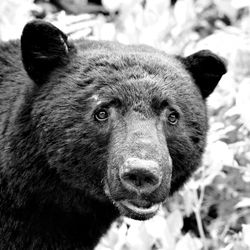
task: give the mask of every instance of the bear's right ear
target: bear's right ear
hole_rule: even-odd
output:
[[[67,36],[57,28],[51,24],[44,21],[39,20],[35,20],[30,22],[24,27],[23,32],[21,38],[21,46],[22,58],[24,67],[31,79],[38,84],[42,84],[46,79],[51,71],[57,66],[64,65],[68,62],[69,58],[69,46],[67,40]]]

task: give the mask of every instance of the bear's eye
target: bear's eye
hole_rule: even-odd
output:
[[[178,121],[178,114],[175,112],[171,112],[168,117],[168,122],[173,125],[175,125]]]
[[[104,109],[101,109],[97,111],[94,116],[97,121],[105,121],[107,120],[109,116],[108,111]]]

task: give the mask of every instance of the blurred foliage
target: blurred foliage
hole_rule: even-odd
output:
[[[182,190],[166,201],[161,210],[153,219],[143,222],[134,221],[127,218],[122,218],[115,222],[107,234],[100,242],[95,250],[204,250],[245,250],[250,249],[250,117],[249,113],[250,101],[250,4],[250,0],[180,0],[176,1],[164,0],[113,0],[91,1],[98,4],[99,8],[89,8],[89,1],[67,1],[82,4],[81,8],[74,6],[68,6],[64,11],[51,3],[61,1],[37,1],[35,7],[32,0],[19,1],[15,0],[0,0],[0,39],[4,40],[19,37],[21,31],[20,27],[28,20],[35,16],[51,21],[62,29],[73,39],[84,37],[96,39],[116,40],[125,43],[143,43],[151,45],[170,53],[186,55],[201,49],[209,49],[225,58],[228,63],[228,73],[223,77],[215,91],[208,100],[210,123],[206,152],[201,167],[190,181]],[[77,15],[69,15],[68,7],[83,11]],[[62,3],[68,4],[66,0]]]

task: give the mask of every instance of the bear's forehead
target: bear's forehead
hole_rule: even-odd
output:
[[[155,99],[163,100],[169,97],[169,99],[175,99],[182,96],[187,92],[192,96],[192,89],[193,85],[190,76],[188,75],[180,64],[170,57],[163,58],[152,56],[149,54],[133,54],[120,54],[110,56],[106,54],[93,57],[88,59],[88,71],[85,70],[85,77],[91,78],[91,84],[96,90],[93,96],[93,100],[98,98],[98,103],[102,99],[110,99],[118,97],[125,102],[134,103],[143,101],[147,103]]]
[[[131,77],[138,77],[147,73],[152,75],[157,74],[164,74],[169,76],[181,73],[184,75],[183,66],[175,57],[164,54],[144,52],[137,52],[133,51],[128,52],[124,51],[123,52],[117,51],[92,51],[91,53],[83,54],[81,56],[84,62],[85,69],[90,71],[94,69],[99,69],[100,73],[109,72],[109,73],[117,71],[124,74],[124,71],[129,70]]]
[[[192,80],[190,74],[185,70],[183,65],[176,58],[166,55],[162,55],[153,53],[135,52],[112,52],[100,51],[96,52],[92,51],[79,56],[80,66],[77,77],[74,78],[79,82],[80,91],[89,101],[90,105],[97,106],[119,99],[124,106],[129,107],[139,104],[149,107],[156,101],[155,103],[165,101],[182,106],[192,105],[192,99],[198,95],[197,89]]]
[[[193,105],[193,99],[196,94],[194,90],[193,95],[190,89],[187,92],[183,91],[183,86],[184,82],[172,81],[167,83],[163,80],[159,78],[154,78],[146,77],[146,78],[126,80],[109,85],[100,85],[96,90],[90,97],[91,101],[94,107],[101,106],[107,106],[119,103],[127,109],[134,108],[143,111],[155,109],[159,110],[163,103],[168,106],[175,109],[179,110],[183,110],[189,108]]]
[[[173,57],[164,55],[163,56],[152,53],[137,53],[133,52],[127,53],[102,53],[95,53],[85,56],[85,62],[82,69],[84,73],[83,78],[87,78],[91,85],[94,85],[96,89],[100,89],[106,94],[119,94],[123,93],[130,96],[136,95],[137,96],[143,96],[149,94],[160,94],[165,91],[172,92],[182,91],[183,89],[192,87],[190,75],[189,76],[179,61]]]

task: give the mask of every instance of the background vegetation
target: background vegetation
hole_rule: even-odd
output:
[[[177,1],[163,0],[131,0],[69,1],[65,0],[57,1],[9,0],[0,0],[0,40],[4,41],[19,37],[23,26],[27,21],[35,17],[42,18],[51,21],[62,29],[73,39],[84,37],[95,39],[117,40],[124,43],[146,43],[173,54],[188,55],[200,49],[209,49],[228,60],[228,72],[221,81],[215,92],[208,101],[210,120],[210,128],[206,152],[201,167],[189,183],[185,187],[166,202],[157,216],[147,222],[139,222],[124,218],[114,223],[107,235],[102,240],[95,250],[154,250],[158,249],[171,250],[245,250],[250,249],[250,96],[250,1],[245,0],[181,0]]]

